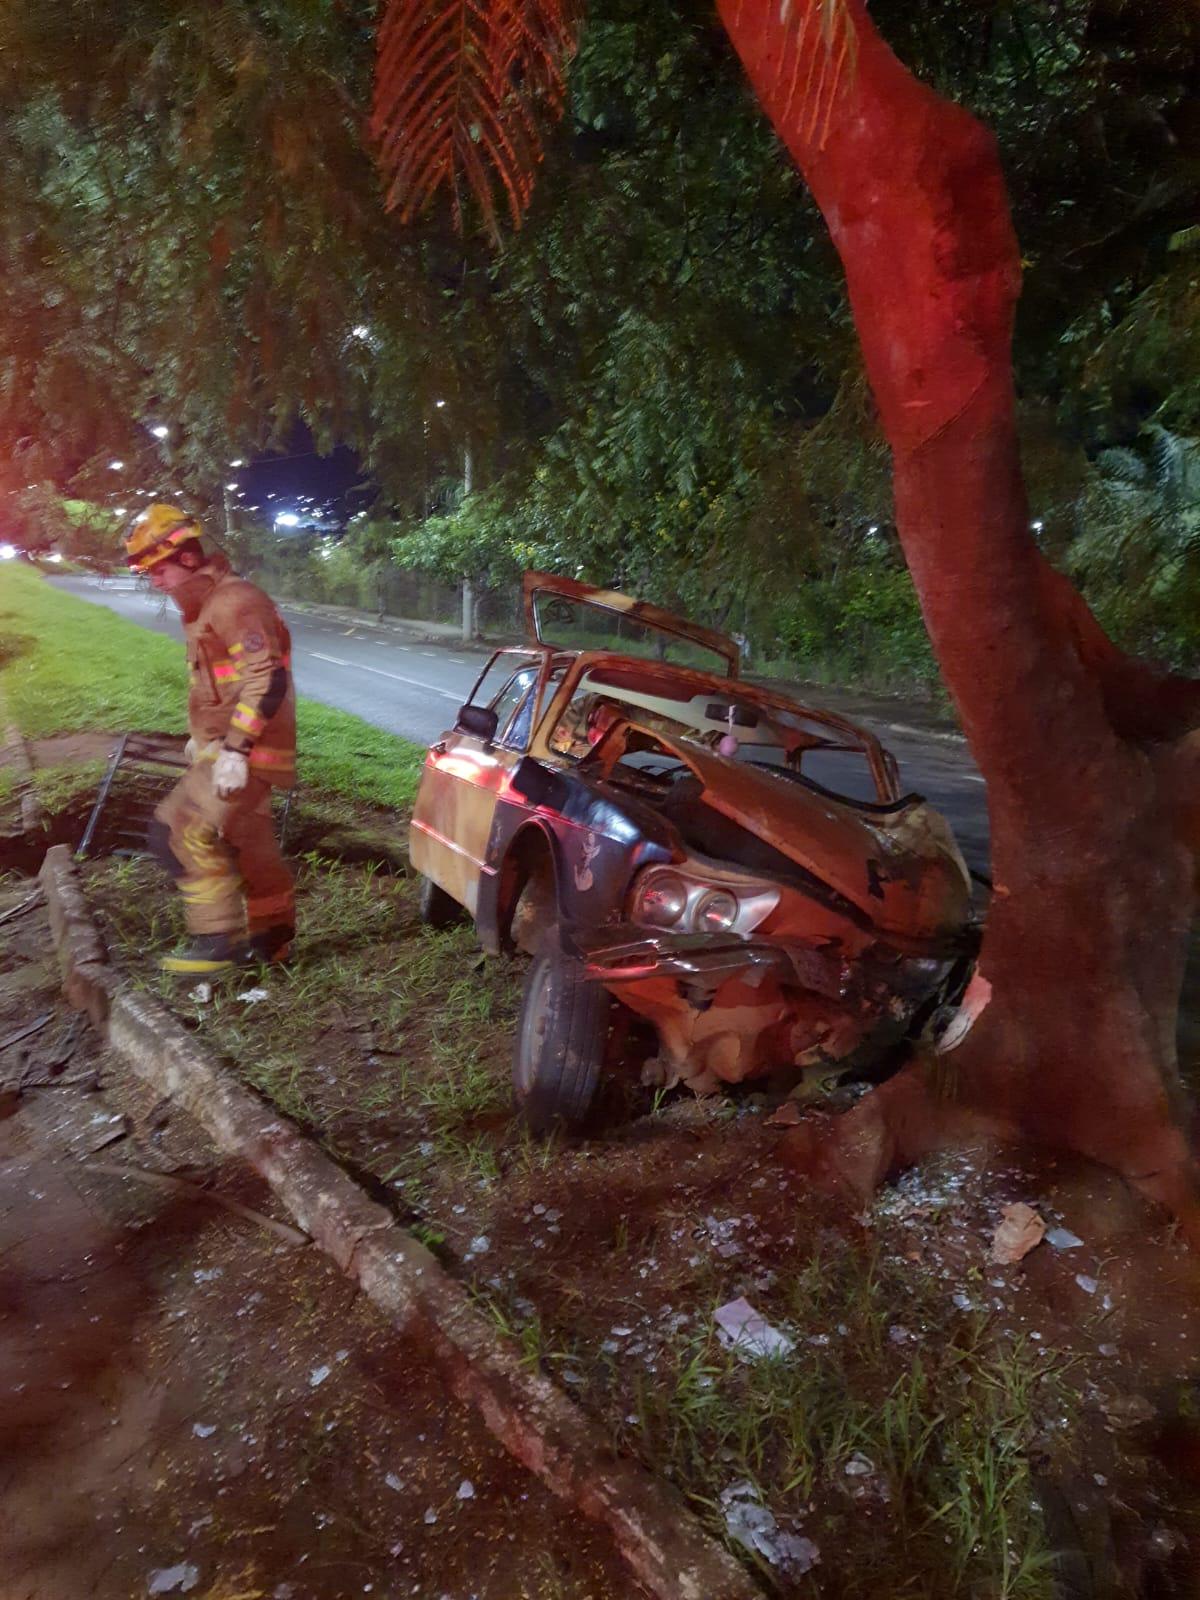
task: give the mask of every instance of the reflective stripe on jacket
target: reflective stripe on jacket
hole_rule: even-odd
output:
[[[189,731],[199,746],[215,740],[248,756],[251,770],[277,787],[291,788],[295,780],[295,700],[290,667],[291,635],[271,599],[260,588],[232,574],[223,561],[208,564],[214,580],[195,617],[185,624],[190,682],[188,708]]]

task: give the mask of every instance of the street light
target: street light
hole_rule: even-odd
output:
[[[245,464],[243,458],[238,458],[229,462],[230,466],[235,469],[240,468]]]
[[[291,528],[299,525],[300,520],[299,516],[294,513],[288,512],[278,513],[275,519],[276,525]]]
[[[154,437],[160,440],[166,439],[169,435],[170,430],[167,425],[153,425],[149,430]]]

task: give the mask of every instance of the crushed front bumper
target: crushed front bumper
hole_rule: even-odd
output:
[[[781,938],[724,934],[658,933],[627,923],[573,935],[565,941],[566,953],[583,963],[585,978],[608,985],[624,985],[657,978],[675,978],[688,985],[715,985],[737,974],[752,987],[769,977],[784,986],[798,988],[850,1007],[868,1009],[892,1008],[897,1003],[917,1005],[938,991],[961,964],[961,956],[902,957],[885,960],[874,954],[849,957],[837,947],[820,947]]]

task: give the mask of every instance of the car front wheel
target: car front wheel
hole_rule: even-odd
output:
[[[596,1090],[609,1029],[611,1002],[602,984],[584,981],[582,965],[555,953],[538,956],[529,973],[515,1042],[513,1072],[516,1107],[532,1131],[542,1135],[557,1127],[572,1128],[585,1117]]]

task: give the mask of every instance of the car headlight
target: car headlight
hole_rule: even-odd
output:
[[[688,888],[683,879],[676,874],[664,871],[650,874],[643,878],[637,890],[632,909],[633,919],[640,923],[664,928],[674,926],[683,916],[688,904]]]
[[[716,890],[704,895],[697,905],[693,915],[694,928],[699,932],[724,932],[733,928],[737,920],[739,907],[737,899],[733,894],[723,890]]]
[[[780,902],[780,889],[760,880],[717,881],[689,867],[680,868],[656,866],[646,869],[634,883],[628,914],[636,924],[688,933],[735,933],[745,935],[758,928]]]

